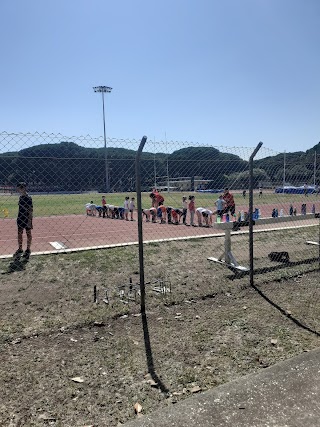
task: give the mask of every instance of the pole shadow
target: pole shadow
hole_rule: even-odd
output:
[[[166,387],[157,374],[155,370],[152,351],[149,332],[148,325],[147,316],[145,312],[142,312],[141,314],[143,330],[145,346],[146,357],[147,361],[148,371],[150,374],[153,380],[157,385],[157,387],[162,393],[167,394],[169,393],[169,389]]]

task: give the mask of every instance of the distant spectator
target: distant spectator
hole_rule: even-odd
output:
[[[261,198],[263,194],[262,187],[259,187],[259,198]]]
[[[243,190],[242,194],[244,199],[246,198],[246,190]]]
[[[290,216],[293,216],[293,210],[294,212],[293,206],[294,205],[290,204],[289,213]]]

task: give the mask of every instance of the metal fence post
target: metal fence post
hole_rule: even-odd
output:
[[[139,253],[140,290],[141,296],[141,313],[145,315],[145,290],[144,267],[143,240],[142,221],[142,211],[141,188],[141,171],[140,167],[141,155],[145,144],[147,140],[147,136],[143,136],[138,149],[136,156],[135,173],[136,171],[136,182],[137,204],[138,228]]]
[[[264,143],[260,142],[259,143],[251,155],[249,159],[249,247],[250,269],[250,285],[253,286],[254,282],[254,263],[253,259],[254,255],[253,242],[253,160],[259,150]]]

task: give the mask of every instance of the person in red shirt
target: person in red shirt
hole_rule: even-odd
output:
[[[224,209],[224,213],[228,213],[230,210],[230,214],[233,215],[235,214],[235,204],[233,195],[230,193],[228,188],[227,188],[224,190],[223,199],[225,201],[226,205]]]
[[[150,196],[152,200],[152,207],[158,208],[159,206],[163,205],[164,201],[164,200],[163,196],[159,193],[158,193],[156,189],[154,189]]]

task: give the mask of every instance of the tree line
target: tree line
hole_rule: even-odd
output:
[[[15,185],[20,181],[26,181],[31,189],[35,191],[71,191],[104,190],[106,168],[104,148],[91,148],[83,147],[72,142],[62,142],[58,144],[43,144],[23,149],[19,151],[0,154],[0,185]],[[222,188],[226,186],[233,188],[248,188],[249,177],[248,172],[248,162],[233,154],[222,152],[213,147],[188,147],[174,151],[170,154],[143,152],[141,160],[141,180],[143,189],[147,191],[153,186],[155,182],[165,181],[168,174],[170,179],[181,177],[201,177],[207,181],[207,188]],[[135,162],[136,152],[125,148],[107,147],[107,156],[110,188],[114,191],[135,191]],[[286,180],[295,183],[307,182],[313,180],[316,158],[314,152],[318,153],[318,159],[320,164],[320,143],[306,152],[286,153]],[[262,182],[282,182],[284,166],[284,156],[281,154],[254,161],[254,178],[256,187]],[[319,167],[316,166],[316,177],[319,181]]]

